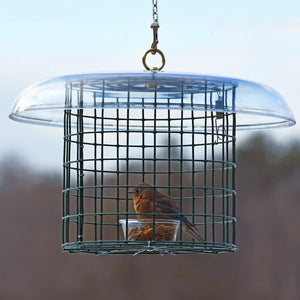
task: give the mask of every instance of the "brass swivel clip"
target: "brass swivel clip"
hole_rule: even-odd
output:
[[[159,26],[158,22],[155,22],[151,24],[151,28],[153,29],[153,41],[150,49],[145,52],[142,59],[143,64],[146,70],[156,71],[159,70],[159,71],[162,70],[165,64],[165,57],[162,51],[157,48],[158,42],[158,30]],[[146,62],[146,59],[147,55],[151,52],[152,55],[154,55],[157,53],[161,56],[162,62],[161,66],[159,67],[149,67]]]

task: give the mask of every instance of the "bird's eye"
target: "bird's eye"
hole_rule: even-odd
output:
[[[137,190],[137,194],[140,195],[142,194],[143,190],[142,188],[138,188]]]

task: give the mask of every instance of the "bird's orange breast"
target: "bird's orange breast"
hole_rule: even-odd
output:
[[[149,199],[142,196],[140,197],[135,197],[134,200],[134,206],[136,213],[142,214],[147,213],[153,213],[153,202]],[[150,218],[151,216],[144,215],[139,215],[136,217],[141,218]]]
[[[143,214],[152,214],[153,212],[153,203],[152,199],[147,198],[149,197],[139,196],[141,197],[135,197],[134,200],[134,206],[136,213],[140,214],[142,214],[137,216],[139,218],[152,218],[152,216],[150,215],[141,215]],[[163,213],[162,210],[156,207],[155,212],[160,214]],[[161,215],[160,218],[162,217]]]

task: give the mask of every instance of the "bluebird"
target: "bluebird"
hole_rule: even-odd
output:
[[[147,183],[141,183],[134,188],[133,188],[131,192],[133,195],[134,206],[135,210],[138,215],[138,218],[152,218],[152,215],[142,215],[148,213],[153,213],[153,199],[155,194],[155,213],[162,214],[167,214],[158,216],[159,219],[166,218],[171,219],[177,219],[183,221],[183,229],[192,237],[199,241],[204,242],[203,238],[199,234],[194,224],[190,223],[188,219],[181,215],[180,216],[180,211],[175,202],[171,197],[161,192],[160,192],[151,185]]]

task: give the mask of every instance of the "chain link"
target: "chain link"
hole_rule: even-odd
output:
[[[157,0],[152,0],[153,6],[153,21],[154,23],[158,23],[158,11]]]

